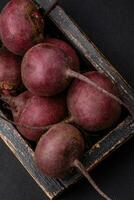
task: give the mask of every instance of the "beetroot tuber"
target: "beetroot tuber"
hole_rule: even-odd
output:
[[[47,175],[53,177],[59,177],[63,178],[68,172],[72,166],[73,161],[76,159],[80,159],[84,151],[84,141],[82,137],[77,129],[71,125],[62,123],[61,123],[54,126],[46,133],[42,136],[38,144],[35,152],[35,156],[37,163],[43,172]]]
[[[47,133],[42,136],[37,145],[35,152],[35,158],[37,165],[42,172],[46,175],[51,177],[62,178],[67,174],[71,172],[73,168],[75,168],[79,170],[87,179],[100,195],[102,195],[105,199],[110,200],[110,199],[107,195],[102,192],[92,179],[88,173],[85,168],[79,160],[83,154],[85,146],[84,141],[80,133],[76,128],[71,125],[64,123],[59,123],[51,128]]]
[[[82,81],[78,80],[75,80],[72,84],[70,88],[68,93],[67,100],[68,108],[70,112],[72,120],[85,129],[89,131],[97,131],[105,129],[110,127],[119,119],[121,112],[121,106],[118,102],[107,96],[100,91],[99,91],[94,87],[92,85],[88,85]],[[110,93],[118,97],[118,93],[117,89],[113,83],[104,75],[98,72],[94,71],[92,72],[88,72],[84,74],[87,77],[101,87]]]
[[[18,89],[21,84],[21,60],[22,58],[13,54],[6,49],[4,48],[0,48],[0,93],[4,93],[9,94],[13,91],[17,89]]]
[[[22,62],[22,70],[21,68],[22,75],[22,79],[24,84],[30,92],[31,92],[36,95],[41,96],[52,96],[63,91],[69,84],[71,80],[66,74],[66,70],[70,67],[70,68],[74,69],[74,65],[73,65],[72,61],[67,54],[65,54],[62,50],[58,48],[53,45],[45,43],[41,43],[31,48],[25,55]]]
[[[43,130],[41,126],[46,126],[48,125],[57,123],[64,119],[66,115],[66,100],[64,95],[58,95],[54,97],[40,97],[32,95],[30,92],[27,91],[23,93],[16,97],[8,96],[2,96],[2,99],[9,104],[13,115],[14,121],[16,124],[18,129],[22,135],[26,138],[30,140],[37,141],[42,134],[44,133],[44,128]]]
[[[40,13],[38,8],[35,3],[31,0],[12,0],[7,3],[7,4],[3,9],[0,16],[0,37],[5,47],[11,51],[12,52],[18,55],[22,55],[30,48],[34,45],[42,41],[43,39],[44,26],[44,22],[43,18]]]
[[[74,62],[75,67],[78,66],[78,70],[76,71],[80,71],[79,70],[80,63],[79,58],[74,49],[66,42],[62,40],[54,38],[49,38],[45,39],[45,42],[52,44],[56,47],[57,47],[64,51],[72,60],[72,62]],[[76,69],[77,68],[73,69],[76,70]]]

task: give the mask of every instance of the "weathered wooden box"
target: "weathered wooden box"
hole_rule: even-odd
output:
[[[64,11],[59,5],[55,5],[47,17],[46,21],[50,35],[66,39],[75,47],[81,57],[81,61],[85,66],[90,68],[89,70],[94,68],[95,69],[106,74],[111,80],[117,84],[122,99],[127,105],[131,110],[132,113],[134,113],[134,92],[131,88],[116,70],[106,59],[99,51],[96,47],[67,15]],[[14,127],[14,126],[4,120],[0,118],[0,136],[29,173],[45,193],[51,200],[56,197],[66,189],[70,186],[77,182],[80,178],[80,174],[76,174],[76,173],[71,176],[65,178],[65,180],[55,179],[50,178],[43,175],[37,168],[34,161],[34,152],[33,150],[27,141],[25,141]],[[94,141],[90,150],[85,153],[83,160],[84,164],[90,172],[92,169],[119,147],[134,135],[134,120],[126,111],[122,111],[122,116],[117,126],[110,130],[108,130],[103,133],[101,138],[99,137]],[[41,3],[41,6],[45,8],[44,12],[47,11],[51,4],[55,2],[52,0],[45,0],[47,1],[36,0],[37,3]],[[0,111],[2,116],[4,114]]]

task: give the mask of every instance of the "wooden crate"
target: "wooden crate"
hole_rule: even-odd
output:
[[[55,25],[77,50],[80,55],[85,59],[89,66],[93,66],[97,70],[106,74],[117,86],[120,92],[121,98],[127,105],[133,114],[134,112],[134,92],[130,86],[126,82],[116,70],[89,39],[87,37],[74,22],[73,22],[59,5],[55,5],[51,11],[48,16],[52,29],[55,29]],[[81,178],[80,174],[76,173],[71,176],[67,177],[63,180],[59,179],[55,179],[44,176],[38,169],[35,164],[34,159],[34,154],[33,150],[29,144],[22,137],[14,127],[14,126],[4,120],[0,118],[0,136],[29,173],[45,193],[49,199],[53,199],[65,190],[75,183]],[[118,125],[111,130],[106,133],[100,140],[91,147],[89,151],[86,152],[83,159],[83,163],[89,171],[91,170],[118,148],[124,143],[128,140],[133,137],[134,133],[134,120],[127,112],[122,118]],[[56,1],[52,0],[36,0],[37,3],[44,7],[44,12],[48,11],[51,5],[55,4]],[[0,114],[3,115],[2,111],[0,111]]]

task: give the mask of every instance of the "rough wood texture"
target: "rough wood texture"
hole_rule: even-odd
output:
[[[105,73],[109,78],[117,84],[120,91],[121,96],[123,100],[129,107],[134,114],[134,94],[132,90],[124,80],[108,61],[104,57],[95,46],[79,29],[75,24],[66,14],[61,7],[55,6],[49,15],[50,18],[65,35],[70,41],[87,60],[91,62],[94,67],[98,70]],[[75,174],[70,177],[66,177],[65,180],[57,180],[46,177],[37,169],[34,160],[34,155],[33,151],[24,139],[20,135],[14,127],[9,123],[4,120],[0,119],[0,136],[4,142],[5,142],[15,155],[29,173],[49,198],[52,199],[62,192],[71,185],[78,181],[80,177],[80,174]],[[91,170],[114,151],[121,145],[129,139],[134,135],[134,121],[129,115],[121,124],[109,133],[100,141],[91,148],[89,152],[86,152],[83,162],[90,172]],[[37,3],[41,3],[41,6],[43,6],[46,12],[55,5],[56,1],[54,0],[36,0]]]

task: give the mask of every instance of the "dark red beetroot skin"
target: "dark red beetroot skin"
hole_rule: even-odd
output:
[[[24,84],[28,90],[35,94],[39,96],[52,96],[66,89],[70,82],[72,78],[71,77],[69,78],[66,74],[67,69],[70,68],[74,69],[74,66],[72,62],[72,59],[69,59],[68,55],[66,54],[60,49],[50,44],[41,43],[31,48],[25,55],[22,62],[22,66],[21,70],[22,74],[22,79]]]
[[[27,91],[23,93],[16,97],[10,97],[11,99],[7,101],[10,105],[13,114],[14,120],[14,121],[20,125],[26,126],[37,127],[46,126],[48,125],[57,123],[64,119],[66,115],[66,101],[65,96],[62,95],[53,97],[45,97],[45,98],[32,95],[31,93]],[[42,128],[38,129],[22,127],[21,126],[17,126],[18,129],[23,136],[28,139],[34,141],[38,140],[40,136],[45,132]]]
[[[16,89],[18,89],[21,84],[21,62],[22,58],[13,54],[4,48],[1,48],[0,51],[0,92],[5,93],[9,93],[15,90]]]
[[[72,62],[74,62],[75,69],[74,69],[75,71],[77,66],[78,66],[78,70],[76,71],[80,71],[79,70],[80,63],[79,58],[75,51],[69,44],[62,40],[54,38],[49,38],[45,39],[45,42],[52,44],[57,47],[64,51],[72,60]]]
[[[111,126],[118,120],[121,113],[121,108],[120,104],[111,98],[102,93],[92,86],[85,83],[79,80],[75,80],[72,84],[69,90],[67,100],[68,108],[72,117],[74,121],[85,129],[89,130],[90,131],[96,131],[108,128]],[[93,71],[95,72],[88,72],[84,74],[88,78],[96,83],[107,91],[115,95],[116,96],[118,96],[117,88],[115,86],[106,76],[98,72]]]
[[[76,128],[71,125],[63,123],[61,123],[52,127],[47,133],[42,136],[37,145],[35,152],[35,159],[38,166],[41,171],[46,175],[51,177],[62,178],[68,173],[71,171],[74,166],[73,165],[74,160],[79,159],[80,159],[84,151],[84,141],[80,133]]]
[[[38,8],[32,0],[12,0],[7,3],[7,4],[2,11],[0,17],[0,36],[4,46],[12,52],[18,55],[22,55],[30,48],[34,45],[42,41],[43,37],[44,23],[43,19],[39,12]]]

